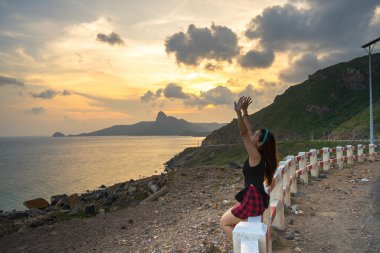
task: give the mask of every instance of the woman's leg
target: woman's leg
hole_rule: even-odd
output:
[[[230,209],[225,212],[222,216],[220,220],[220,225],[221,227],[231,239],[232,237],[232,232],[236,224],[242,221],[246,221],[243,219],[241,219],[234,216],[231,212],[231,210],[233,207],[230,208]]]

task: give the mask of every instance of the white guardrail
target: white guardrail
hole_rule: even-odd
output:
[[[352,165],[356,161],[362,162],[365,158],[370,161],[374,161],[376,156],[380,156],[380,152],[375,152],[375,148],[380,148],[380,145],[368,144],[370,145],[359,145],[356,146],[348,145],[344,147],[339,146],[335,148],[324,148],[320,150],[312,149],[308,152],[299,152],[297,156],[287,156],[279,164],[271,184],[268,189],[268,193],[270,196],[270,203],[268,208],[263,214],[263,216],[253,217],[249,217],[247,222],[241,222],[236,225],[233,231],[233,245],[234,253],[272,253],[271,228],[272,226],[282,230],[285,229],[285,221],[284,208],[291,206],[291,193],[297,193],[297,177],[306,184],[308,183],[309,172],[312,177],[317,177],[320,170],[328,171],[332,164],[337,164],[337,169],[342,169],[346,160],[347,165]],[[330,158],[330,153],[336,153],[335,158]],[[368,153],[362,152],[368,147]]]

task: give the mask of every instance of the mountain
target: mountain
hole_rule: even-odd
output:
[[[336,138],[352,138],[354,132],[355,138],[369,138],[369,76],[368,55],[350,61],[337,64],[318,71],[308,77],[304,82],[290,87],[281,95],[276,96],[272,104],[249,116],[253,129],[268,128],[274,133],[278,140],[301,139],[310,139],[312,135],[313,139]],[[374,107],[374,131],[376,137],[380,135],[379,115],[380,97],[380,53],[372,54],[372,88]],[[239,143],[240,139],[236,118],[230,123],[215,131],[204,139],[201,145]]]
[[[217,129],[227,124],[213,123],[192,123],[187,121],[183,119],[178,119],[171,116],[167,116],[164,112],[160,111],[157,116],[155,121],[147,121],[139,122],[135,124],[131,125],[116,125],[111,127],[88,133],[83,133],[76,136],[109,136],[124,135],[137,136],[168,135],[196,136],[205,136],[209,134],[216,129]]]

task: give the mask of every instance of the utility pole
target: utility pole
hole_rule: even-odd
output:
[[[374,140],[373,131],[373,114],[372,95],[372,81],[371,62],[371,55],[374,47],[377,41],[378,42],[380,39],[380,37],[362,46],[363,49],[368,53],[369,59],[369,78],[370,104],[370,142],[372,145]],[[368,46],[368,51],[367,49]]]

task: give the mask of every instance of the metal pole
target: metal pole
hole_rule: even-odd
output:
[[[369,81],[370,99],[370,142],[372,145],[374,140],[373,131],[373,116],[372,99],[372,79],[371,62],[371,46],[369,46],[369,52],[368,50],[369,58]],[[373,47],[372,48],[373,50]]]
[[[371,56],[372,50],[373,50],[376,43],[376,42],[380,41],[380,37],[378,37],[378,38],[362,46],[363,49],[368,53],[369,57],[369,81],[370,99],[370,142],[372,145],[374,141],[373,124],[373,114],[372,95],[372,80],[371,61]],[[367,49],[366,49],[368,46],[368,52]],[[371,47],[372,45],[372,49]]]

